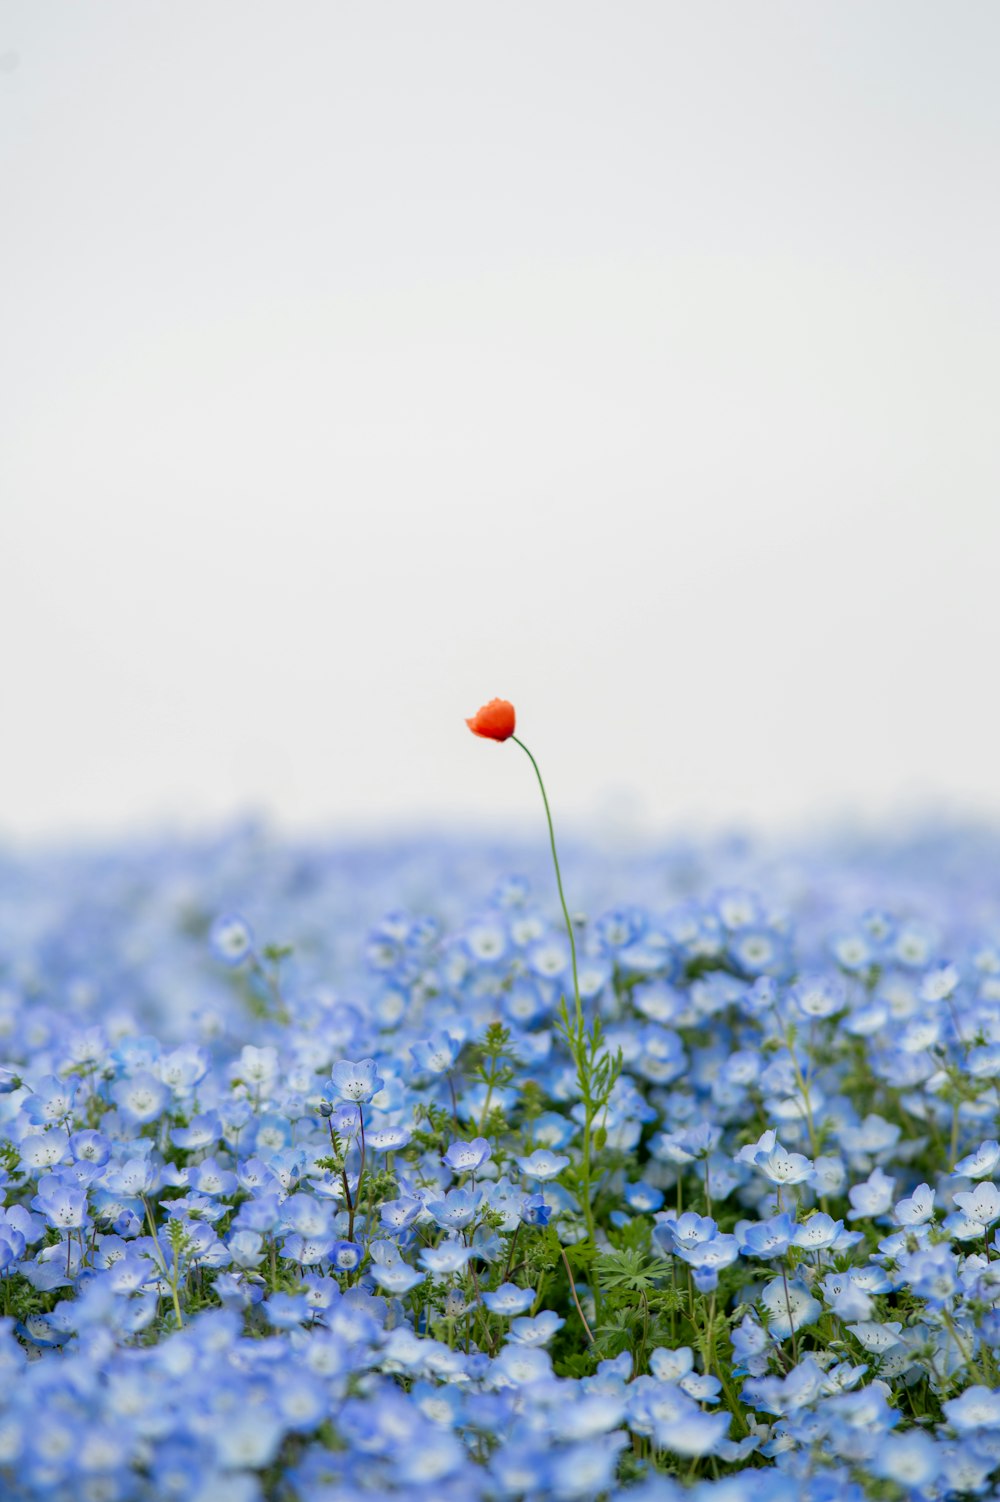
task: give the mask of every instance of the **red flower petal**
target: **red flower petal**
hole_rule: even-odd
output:
[[[471,731],[478,736],[502,742],[511,737],[515,729],[515,712],[513,704],[506,700],[495,698],[479,709],[473,717],[465,720]]]

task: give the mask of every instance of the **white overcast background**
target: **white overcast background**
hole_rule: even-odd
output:
[[[984,3],[544,0],[279,3],[273,0],[4,0],[0,14],[0,833],[44,839],[220,821],[251,809],[296,828],[473,825],[541,816],[524,756],[470,737],[462,720],[492,695],[512,698],[563,821],[626,819],[645,829],[728,824],[789,827],[837,817],[891,818],[919,808],[1000,814],[1000,194],[1000,7]]]

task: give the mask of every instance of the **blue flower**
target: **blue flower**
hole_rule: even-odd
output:
[[[767,1316],[767,1330],[779,1339],[785,1339],[795,1331],[815,1322],[821,1316],[822,1308],[818,1300],[812,1297],[807,1286],[799,1279],[777,1278],[766,1284],[759,1303]]]
[[[332,1089],[341,1099],[361,1105],[369,1102],[383,1088],[384,1082],[378,1073],[375,1059],[367,1058],[357,1062],[343,1060],[334,1065],[331,1083]]]
[[[445,1276],[462,1272],[475,1254],[472,1248],[457,1240],[448,1239],[435,1246],[424,1247],[421,1251],[419,1259],[422,1267],[435,1276]]]
[[[464,1230],[476,1218],[483,1201],[482,1192],[458,1188],[448,1191],[442,1200],[428,1200],[425,1208],[439,1226],[447,1230]]]
[[[488,1141],[480,1136],[470,1141],[453,1141],[445,1153],[443,1161],[455,1174],[474,1173],[492,1156],[492,1149]]]
[[[962,1434],[984,1429],[996,1431],[1000,1426],[1000,1390],[994,1390],[978,1384],[969,1387],[958,1397],[944,1402],[943,1411],[951,1427]]]
[[[538,1148],[529,1156],[517,1158],[518,1167],[525,1177],[541,1181],[553,1180],[569,1163],[571,1158],[550,1151],[544,1148]]]
[[[892,1204],[892,1196],[895,1180],[888,1178],[880,1168],[875,1168],[866,1181],[849,1189],[848,1193],[852,1208],[848,1213],[848,1219],[869,1218],[878,1218],[887,1214]]]
[[[791,1243],[796,1230],[795,1223],[789,1214],[783,1213],[761,1222],[740,1221],[736,1228],[736,1238],[744,1254],[764,1259],[770,1259],[784,1255]]]
[[[416,1067],[424,1073],[439,1074],[446,1074],[455,1066],[461,1046],[459,1041],[446,1032],[438,1032],[428,1039],[410,1045],[409,1051]]]
[[[254,944],[253,933],[248,923],[238,913],[223,913],[214,920],[210,933],[210,940],[212,948],[217,957],[225,963],[235,967],[253,955]]]
[[[170,1094],[163,1082],[147,1070],[141,1070],[132,1075],[117,1081],[112,1088],[112,1095],[125,1119],[137,1125],[143,1125],[157,1120],[169,1104]]]
[[[534,1303],[535,1295],[533,1290],[521,1288],[513,1284],[505,1282],[492,1291],[484,1291],[481,1300],[492,1313],[508,1317],[524,1314]]]
[[[871,1468],[876,1475],[902,1486],[912,1495],[926,1494],[941,1473],[944,1457],[932,1437],[918,1430],[905,1433],[890,1433],[883,1436],[871,1459]]]
[[[49,1174],[39,1179],[38,1190],[32,1201],[32,1206],[43,1214],[54,1229],[61,1231],[79,1230],[88,1223],[88,1205],[87,1194],[70,1181],[59,1176]]]
[[[508,1341],[529,1346],[547,1346],[555,1335],[565,1324],[565,1320],[551,1310],[544,1309],[534,1317],[522,1316],[512,1319],[507,1336]]]
[[[373,1265],[370,1275],[380,1287],[393,1294],[401,1295],[407,1293],[423,1280],[425,1275],[416,1271],[403,1261],[382,1265]]]

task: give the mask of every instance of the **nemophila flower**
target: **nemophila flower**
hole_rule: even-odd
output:
[[[1000,1343],[996,1143],[975,1144],[993,1125],[1000,1019],[1000,961],[978,959],[996,942],[975,932],[978,897],[954,848],[935,847],[938,875],[910,853],[851,874],[828,852],[769,864],[763,895],[745,889],[748,849],[657,854],[655,874],[637,863],[610,876],[578,851],[582,890],[597,922],[575,922],[577,987],[570,995],[574,953],[514,883],[509,905],[496,895],[496,870],[441,848],[444,885],[411,881],[430,845],[385,858],[352,851],[333,881],[318,850],[202,852],[189,872],[169,866],[185,912],[214,911],[237,871],[277,932],[309,929],[309,966],[325,983],[286,978],[286,1021],[253,1017],[191,938],[175,899],[159,905],[155,872],[145,868],[135,910],[122,871],[107,922],[94,905],[103,875],[87,883],[88,923],[68,922],[63,954],[56,911],[17,924],[0,997],[0,1039],[21,1080],[0,1099],[0,1271],[23,1316],[20,1335],[0,1319],[0,1470],[27,1492],[133,1490],[135,1477],[158,1493],[244,1502],[260,1481],[239,1444],[224,1466],[211,1435],[232,1413],[266,1411],[300,1444],[276,1449],[269,1484],[311,1490],[432,1491],[443,1502],[479,1495],[595,1494],[587,1472],[561,1479],[562,1458],[629,1432],[665,1449],[703,1501],[784,1502],[856,1491],[988,1490],[997,1452],[991,1413],[952,1424],[940,1407],[982,1380]],[[517,1161],[540,1152],[581,1165],[585,1143],[594,1155],[590,1209],[597,1246],[648,1216],[658,1252],[686,1262],[694,1297],[672,1313],[677,1344],[704,1341],[706,1321],[748,1306],[705,1370],[678,1372],[671,1354],[641,1362],[641,1325],[620,1328],[621,1358],[581,1379],[568,1374],[617,1309],[597,1277],[569,1292],[562,1272],[539,1284],[536,1316],[489,1311],[490,1284],[535,1282],[536,1226],[550,1219],[564,1248],[590,1240],[581,1186],[524,1177]],[[553,1026],[563,996],[602,1018],[597,1059],[621,1057],[622,1077],[588,1120],[577,1064]],[[907,927],[890,910],[901,874],[937,923],[961,983],[936,1002],[927,975],[945,968],[929,927],[902,959],[894,952]],[[459,1064],[458,1039],[477,1047],[495,1019],[511,1030],[511,1078],[490,1088]],[[745,1402],[777,1421],[688,1457],[706,1407],[722,1425],[742,1384]],[[320,1096],[335,1060],[373,1057],[385,1084],[369,1103]],[[469,1136],[489,1114],[491,1156],[475,1167],[442,1161],[442,1129],[452,1109]],[[32,1202],[47,1176],[85,1196],[85,1225],[59,1230]],[[113,1090],[146,1073],[168,1092],[162,1111],[148,1123],[128,1119]],[[682,1502],[680,1479],[633,1481],[609,1468],[609,1502]],[[755,980],[730,953],[731,936],[764,932],[777,944],[776,975]],[[864,941],[869,962],[850,974],[829,955],[832,916],[838,933]],[[802,1156],[808,1176],[793,1184],[754,1161],[761,1148]],[[445,920],[437,927],[399,906],[402,870],[408,890],[426,889]],[[799,929],[771,919],[773,896],[809,890]],[[696,879],[705,899],[663,914],[662,890]],[[472,1201],[450,1201],[461,1227],[438,1226],[426,1205],[447,1206],[452,1183],[472,1186]],[[500,1365],[502,1350],[543,1353],[559,1332],[557,1363]],[[812,1298],[824,1311],[811,1336],[786,1334]],[[841,922],[859,890],[880,899],[876,916]],[[331,1416],[339,1448],[331,1453],[313,1436]],[[368,929],[385,952],[376,970],[363,957]],[[41,1413],[61,1432],[31,1448]],[[71,1108],[60,1116],[59,1091],[76,1076]],[[437,1431],[456,1445],[448,1454],[422,1438]],[[775,1136],[737,1153],[768,1122]],[[639,1184],[634,1150],[649,1143]],[[30,1085],[55,1081],[33,1105]]]
[[[29,1133],[20,1142],[20,1162],[23,1169],[29,1173],[42,1169],[56,1166],[66,1158],[68,1151],[66,1139],[59,1130],[52,1130],[42,1133]]]
[[[19,1074],[5,1066],[0,1066],[0,1096],[10,1094],[22,1087],[23,1081]]]
[[[700,1403],[716,1402],[721,1389],[721,1382],[719,1378],[710,1374],[691,1372],[681,1379],[679,1385],[683,1391]]]
[[[238,965],[252,955],[254,944],[253,933],[248,923],[238,913],[223,913],[214,920],[210,933],[210,940],[214,954],[225,963],[234,966]]]
[[[783,1213],[760,1222],[739,1221],[734,1229],[739,1248],[745,1255],[765,1259],[783,1256],[791,1244],[795,1229],[795,1223],[789,1214]]]
[[[249,1194],[254,1195],[268,1186],[277,1184],[276,1176],[270,1167],[260,1158],[253,1157],[238,1161],[236,1169],[237,1180],[239,1187]]]
[[[834,1246],[844,1229],[844,1222],[840,1220],[835,1221],[827,1213],[816,1211],[802,1224],[797,1226],[792,1237],[792,1244],[806,1251],[815,1252],[827,1250]]]
[[[236,1066],[239,1077],[251,1090],[259,1094],[269,1091],[277,1079],[279,1064],[277,1049],[273,1045],[257,1046],[247,1044],[242,1049]]]
[[[0,1207],[0,1273],[5,1272],[17,1263],[24,1256],[26,1249],[25,1237],[11,1222],[6,1212]]]
[[[943,1402],[943,1411],[950,1426],[961,1435],[983,1429],[997,1429],[1000,1425],[1000,1391],[990,1389],[982,1385],[977,1384],[967,1388],[960,1396]]]
[[[554,1453],[549,1460],[551,1494],[559,1502],[573,1502],[577,1499],[590,1499],[602,1493],[612,1484],[618,1463],[618,1454],[628,1443],[627,1436],[620,1431],[602,1435],[601,1439],[578,1443],[564,1451]]]
[[[686,1458],[704,1457],[716,1453],[728,1437],[731,1424],[731,1416],[728,1412],[709,1414],[698,1408],[691,1399],[691,1410],[682,1416],[654,1425],[654,1436],[657,1445],[673,1454]]]
[[[331,1083],[331,1088],[341,1099],[361,1105],[370,1102],[373,1096],[383,1088],[384,1081],[380,1075],[374,1059],[367,1058],[357,1062],[343,1060],[334,1065]]]
[[[866,1320],[870,1318],[874,1310],[873,1298],[869,1292],[860,1286],[852,1275],[854,1270],[848,1270],[841,1273],[828,1274],[819,1285],[825,1300],[834,1313],[842,1320]]]
[[[848,1220],[882,1217],[888,1213],[892,1204],[892,1198],[895,1180],[887,1177],[880,1168],[875,1168],[864,1183],[852,1187],[847,1191],[852,1207],[847,1216]]]
[[[546,1197],[544,1192],[540,1192],[525,1196],[520,1202],[518,1208],[519,1217],[522,1223],[529,1226],[543,1227],[549,1224],[555,1207]]]
[[[400,1262],[386,1265],[374,1265],[370,1270],[370,1275],[380,1288],[391,1294],[400,1295],[408,1293],[418,1284],[423,1281],[426,1274],[417,1271],[404,1262]]]
[[[774,1129],[769,1129],[759,1138],[758,1142],[741,1148],[736,1155],[737,1161],[747,1163],[756,1168],[775,1184],[792,1185],[804,1182],[809,1178],[813,1166],[809,1159],[800,1154],[786,1151],[778,1141]]]
[[[740,1251],[740,1243],[735,1235],[721,1234],[689,1248],[675,1248],[676,1252],[692,1269],[696,1278],[699,1271],[703,1273],[716,1272],[733,1264],[738,1258]],[[717,1285],[706,1277],[702,1285],[705,1290],[709,1290]]]
[[[355,1105],[344,1102],[334,1106],[324,1102],[321,1113],[329,1128],[337,1136],[346,1142],[359,1135],[361,1123],[359,1111]]]
[[[845,1123],[839,1128],[838,1135],[842,1147],[852,1159],[890,1154],[902,1134],[899,1124],[888,1122],[876,1113],[869,1113],[859,1125]]]
[[[933,1219],[935,1198],[935,1192],[925,1183],[917,1186],[912,1195],[899,1201],[894,1207],[893,1215],[900,1226],[914,1226],[923,1224]]]
[[[499,922],[482,922],[474,925],[465,932],[464,941],[474,960],[487,964],[496,964],[503,958],[507,948],[507,936],[504,928]]]
[[[448,1239],[435,1246],[422,1247],[419,1257],[421,1267],[426,1271],[436,1276],[447,1276],[462,1272],[475,1254],[472,1248],[457,1240]]]
[[[198,1150],[214,1146],[218,1141],[222,1133],[221,1123],[217,1112],[212,1111],[201,1114],[197,1114],[192,1117],[187,1126],[171,1128],[170,1140],[176,1146],[186,1150]]]
[[[852,972],[864,970],[872,963],[875,951],[867,935],[860,933],[847,933],[835,938],[830,946],[837,962],[845,971]]]
[[[411,1139],[411,1133],[407,1128],[399,1126],[377,1128],[368,1132],[366,1139],[367,1148],[373,1152],[383,1152],[388,1153],[402,1150],[408,1145]]]
[[[1000,1219],[1000,1191],[994,1183],[982,1182],[972,1192],[956,1192],[953,1197],[955,1203],[968,1218],[984,1226],[989,1226]]]
[[[520,1387],[545,1380],[552,1376],[552,1362],[547,1352],[542,1348],[514,1343],[507,1343],[494,1362],[491,1372],[491,1379],[494,1385]]]
[[[917,1430],[905,1433],[894,1432],[884,1435],[871,1459],[871,1468],[875,1475],[903,1487],[911,1495],[927,1495],[941,1472],[943,1458],[938,1447],[930,1436]]]
[[[954,1297],[958,1286],[958,1261],[948,1245],[940,1244],[901,1254],[899,1260],[899,1272],[906,1285],[917,1297],[926,1301],[929,1308],[940,1308]]]
[[[505,1282],[493,1291],[484,1291],[481,1296],[484,1304],[492,1313],[508,1317],[524,1314],[534,1303],[535,1295],[533,1290],[521,1288],[513,1284]]]
[[[965,1062],[966,1072],[975,1079],[994,1079],[1000,1072],[1000,1043],[993,1043],[989,1045],[973,1047],[969,1051]]]
[[[730,1338],[734,1357],[738,1364],[736,1371],[740,1374],[758,1375],[767,1369],[769,1344],[768,1335],[763,1326],[749,1312],[744,1317],[740,1324],[733,1327]]]
[[[662,1191],[645,1181],[638,1181],[627,1185],[624,1191],[626,1203],[635,1211],[639,1213],[653,1213],[659,1210],[664,1202],[664,1195]]]
[[[674,1349],[658,1347],[649,1354],[649,1367],[652,1374],[658,1381],[678,1383],[693,1370],[693,1351],[688,1347]]]
[[[49,1174],[39,1180],[37,1192],[32,1201],[33,1207],[43,1214],[54,1229],[61,1231],[81,1229],[88,1222],[87,1208],[88,1204],[86,1192],[63,1178]]]
[[[666,1250],[686,1251],[714,1239],[718,1233],[717,1223],[712,1217],[704,1216],[688,1210],[679,1216],[674,1212],[665,1212],[658,1216],[653,1234]]]
[[[543,1310],[534,1317],[520,1316],[512,1319],[507,1335],[507,1341],[518,1344],[532,1346],[547,1346],[559,1330],[565,1325],[565,1321],[552,1310]]]
[[[508,701],[501,699],[493,699],[479,709],[466,723],[475,735],[502,742],[510,738],[514,733],[516,723],[514,706]]]
[[[380,1219],[386,1228],[393,1231],[403,1230],[414,1222],[425,1210],[424,1202],[416,1198],[401,1197],[396,1199],[383,1201],[379,1207]]]
[[[235,1173],[220,1166],[216,1159],[208,1157],[191,1169],[190,1180],[191,1187],[199,1194],[214,1196],[230,1196],[237,1190],[237,1179]]]
[[[983,1143],[972,1153],[959,1160],[955,1166],[955,1174],[976,1179],[984,1178],[994,1173],[1000,1164],[1000,1143],[995,1138]]]
[[[728,946],[729,952],[738,966],[749,976],[755,976],[767,972],[780,971],[784,961],[784,951],[777,935],[765,929],[753,930],[746,928],[731,937]]]
[[[344,1240],[335,1240],[329,1249],[327,1255],[333,1267],[339,1272],[353,1272],[360,1266],[364,1256],[363,1248],[357,1243]]]
[[[950,962],[939,962],[926,971],[920,983],[920,996],[924,1001],[935,1003],[947,1000],[952,997],[959,985],[961,978],[958,968]]]
[[[815,1160],[807,1181],[820,1195],[836,1195],[841,1192],[846,1182],[847,1174],[846,1166],[840,1158],[829,1155],[820,1155]]]
[[[329,1204],[319,1200],[307,1193],[292,1193],[282,1204],[280,1210],[281,1223],[286,1228],[302,1236],[319,1238],[327,1236],[332,1229],[333,1219]]]
[[[517,1158],[518,1168],[525,1177],[543,1182],[553,1179],[570,1163],[570,1157],[552,1152],[544,1148],[538,1148],[529,1156]]]
[[[866,1321],[850,1325],[846,1327],[855,1337],[866,1352],[876,1356],[882,1356],[888,1353],[895,1347],[901,1344],[900,1335],[903,1326],[899,1321],[886,1323]]]
[[[795,1331],[815,1322],[822,1314],[822,1306],[811,1294],[805,1284],[799,1279],[791,1279],[778,1277],[768,1283],[761,1294],[760,1305],[766,1316],[768,1332],[782,1340],[788,1337]]]
[[[571,953],[568,947],[558,939],[550,938],[531,949],[527,957],[527,962],[531,970],[544,980],[554,980],[567,972],[571,965]]]
[[[482,1194],[478,1191],[458,1188],[449,1190],[442,1200],[429,1200],[424,1207],[438,1225],[447,1230],[462,1230],[469,1226],[477,1215],[482,1203]]]
[[[86,1129],[71,1134],[68,1145],[73,1160],[100,1168],[110,1160],[112,1143],[110,1139],[96,1130]]]
[[[241,1268],[252,1269],[258,1268],[264,1259],[263,1238],[258,1232],[247,1230],[239,1230],[232,1232],[228,1239],[228,1248],[233,1261]]]
[[[211,1066],[211,1054],[207,1048],[193,1044],[186,1044],[172,1050],[158,1061],[158,1075],[170,1089],[178,1100],[188,1100],[198,1085],[206,1078]]]
[[[808,1020],[825,1019],[844,1009],[847,1000],[844,984],[836,977],[810,976],[796,983],[788,992],[788,1000],[792,1008],[803,1018]]]
[[[444,1074],[450,1071],[456,1063],[461,1046],[460,1041],[446,1032],[438,1032],[428,1039],[410,1045],[409,1051],[416,1067],[425,1073]]]
[[[478,1137],[468,1141],[454,1141],[444,1154],[443,1161],[455,1174],[474,1173],[492,1156],[492,1149],[486,1138]]]
[[[63,1079],[53,1075],[49,1075],[38,1081],[29,1097],[21,1107],[25,1119],[37,1125],[50,1125],[60,1123],[72,1112],[79,1080],[74,1077]]]

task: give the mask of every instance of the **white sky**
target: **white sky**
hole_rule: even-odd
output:
[[[475,741],[461,722],[489,696],[511,697],[565,819],[626,805],[643,821],[786,823],[849,809],[876,815],[924,799],[1000,814],[1000,507],[997,414],[1000,409],[1000,7],[984,3],[511,0],[408,3],[4,0],[0,24],[0,832],[51,835],[220,816],[253,806],[296,824],[536,818],[536,796],[521,753]]]

